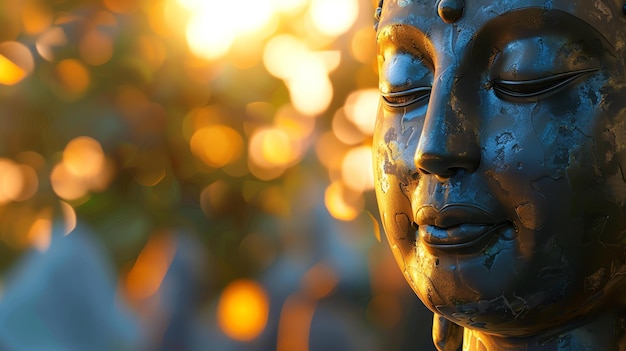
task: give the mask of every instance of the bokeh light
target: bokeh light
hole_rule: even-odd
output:
[[[77,177],[84,178],[90,178],[99,174],[104,166],[104,154],[100,144],[92,138],[88,137],[78,137],[69,142],[66,146],[63,152],[63,161],[69,172],[70,172]]]
[[[156,294],[163,280],[172,261],[176,248],[175,244],[170,236],[162,232],[151,237],[140,253],[131,269],[126,276],[125,284],[127,296],[133,301],[138,301],[146,299]]]
[[[27,235],[28,240],[33,247],[39,251],[42,252],[46,251],[49,247],[52,239],[52,214],[50,209],[44,209],[37,214]]]
[[[23,44],[13,41],[8,41],[0,43],[0,84],[7,85],[13,85],[19,83],[34,70],[34,62],[31,51]]]
[[[263,288],[256,282],[242,279],[230,283],[223,291],[219,300],[217,312],[217,319],[220,326],[224,333],[235,340],[246,341],[252,340],[260,334],[264,329],[267,322],[269,310],[269,303],[268,298]]]
[[[192,152],[210,167],[219,168],[234,162],[241,156],[243,149],[243,141],[240,135],[233,129],[227,126],[221,125],[213,125],[215,126],[204,127],[196,131],[191,138],[190,145]]]
[[[358,0],[312,0],[310,12],[312,20],[317,30],[326,35],[331,36],[338,36],[346,32],[353,24],[357,17],[359,10],[359,4]]]
[[[79,96],[84,93],[89,86],[91,77],[89,72],[83,63],[75,59],[65,59],[58,63],[56,67],[56,73],[57,81],[60,87],[64,92],[67,99],[72,100],[76,99]]]
[[[341,220],[348,221],[355,219],[360,214],[364,207],[364,201],[360,194],[352,191],[342,182],[334,182],[325,190],[325,204],[330,213],[333,217]]]
[[[361,193],[368,191],[373,190],[374,186],[374,180],[372,168],[372,151],[370,146],[362,146],[360,147],[354,148],[347,152],[343,160],[341,171],[343,183],[352,190]]]
[[[0,269],[9,276],[15,265],[36,255],[51,255],[57,264],[46,264],[45,273],[55,277],[47,288],[27,289],[45,302],[70,290],[73,301],[53,318],[62,327],[79,310],[98,322],[81,319],[76,330],[115,334],[105,339],[120,341],[135,332],[137,345],[116,345],[110,349],[325,350],[324,343],[360,350],[364,344],[400,350],[408,308],[402,294],[408,289],[400,274],[392,276],[376,267],[393,259],[381,240],[373,195],[371,140],[378,102],[375,37],[371,20],[377,1],[343,0],[132,0],[62,1],[0,1],[0,95],[3,100],[0,126]],[[45,345],[51,349],[93,349],[89,345],[55,345],[71,340],[65,337]],[[29,329],[28,340],[39,340],[47,325]],[[58,273],[69,266],[73,274]],[[102,307],[103,295],[112,299]]]

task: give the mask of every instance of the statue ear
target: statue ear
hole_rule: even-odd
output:
[[[438,351],[457,351],[461,349],[463,338],[463,328],[460,326],[452,322],[437,314],[434,314],[432,333],[434,343]]]

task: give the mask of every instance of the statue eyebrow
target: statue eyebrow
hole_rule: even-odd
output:
[[[416,27],[408,24],[396,23],[386,25],[381,29],[378,32],[376,36],[376,41],[378,45],[382,40],[392,38],[398,38],[390,41],[396,48],[405,48],[409,51],[420,50],[419,46],[423,46],[428,40],[426,34]],[[414,40],[407,40],[407,37],[409,37]]]

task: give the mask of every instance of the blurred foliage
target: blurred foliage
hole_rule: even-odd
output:
[[[376,213],[372,191],[370,144],[378,98],[374,31],[372,27],[373,1],[359,0],[242,1],[162,0],[25,0],[0,2],[0,266],[6,270],[25,249],[46,250],[56,232],[52,229],[61,217],[65,236],[79,223],[86,223],[97,234],[118,271],[121,289],[131,302],[144,299],[158,289],[174,256],[173,232],[182,232],[194,238],[206,252],[201,265],[208,285],[201,289],[202,301],[214,301],[226,286],[235,294],[231,282],[241,278],[257,279],[283,258],[292,255],[307,257],[315,283],[326,282],[330,290],[316,293],[327,297],[339,283],[332,280],[336,267],[318,266],[323,247],[319,230],[338,235],[365,260],[364,279],[349,292],[382,330],[400,325],[401,306],[388,295],[406,294],[406,285],[394,270],[392,283],[374,274],[390,274],[375,267],[395,268],[386,247],[376,244],[376,219],[366,212]],[[376,278],[386,295],[374,296]]]

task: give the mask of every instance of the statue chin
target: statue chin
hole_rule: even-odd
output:
[[[626,13],[616,0],[601,2],[527,0],[496,2],[489,0],[442,0],[437,2],[384,0],[377,12],[377,35],[381,101],[373,142],[376,194],[384,229],[399,267],[416,294],[435,315],[433,338],[439,350],[455,350],[462,341],[466,350],[589,350],[626,349],[623,292],[626,269],[626,64]]]

